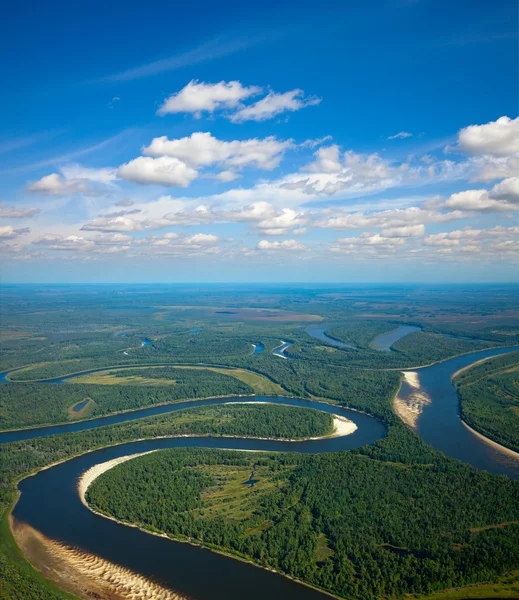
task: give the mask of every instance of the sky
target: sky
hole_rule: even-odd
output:
[[[518,6],[516,0],[414,0],[221,2],[193,1],[187,5],[158,1],[148,6],[129,2],[52,2],[8,3],[0,27],[1,75],[0,118],[0,281],[7,283],[248,282],[519,282],[519,123]]]

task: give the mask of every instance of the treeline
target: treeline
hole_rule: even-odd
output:
[[[484,361],[461,373],[454,380],[460,400],[461,414],[464,421],[479,432],[511,449],[519,452],[519,351],[511,353]]]
[[[490,578],[519,565],[518,525],[499,526],[519,519],[519,483],[482,472],[432,452],[430,464],[408,464],[385,462],[349,453],[324,454],[310,457],[304,455],[244,456],[240,453],[199,449],[164,450],[141,457],[118,466],[102,475],[89,490],[88,499],[94,508],[120,519],[177,536],[190,538],[238,554],[344,597],[366,600],[381,597],[398,597],[408,594],[425,594],[442,589],[467,585]],[[283,471],[282,480],[267,495],[250,492],[248,509],[252,516],[243,518],[206,517],[204,490],[219,483],[218,468],[212,469],[213,476],[198,469],[200,465],[245,465],[266,465],[272,472]],[[232,492],[217,494],[220,502],[238,501]],[[324,555],[318,552],[324,541],[328,550]]]
[[[160,377],[171,378],[175,383],[171,385],[159,386],[76,384],[17,383],[9,384],[0,384],[0,430],[63,422],[83,418],[90,418],[117,412],[188,399],[230,395],[251,395],[255,392],[249,385],[231,376],[201,369],[195,370],[165,368],[163,369],[146,369],[146,377]],[[87,410],[79,417],[70,411],[71,407],[86,399],[91,400]],[[144,375],[140,369],[111,372],[115,376]]]

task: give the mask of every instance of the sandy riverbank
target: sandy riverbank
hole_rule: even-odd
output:
[[[162,587],[127,569],[96,556],[70,547],[48,538],[28,525],[21,523],[10,517],[10,526],[17,544],[31,564],[47,578],[60,588],[85,600],[96,598],[107,600],[186,600],[183,596]]]
[[[487,437],[471,427],[465,422],[461,420],[462,424],[474,435],[491,447],[501,453],[505,455],[513,458],[519,461],[519,453],[496,442]]]
[[[393,399],[393,407],[394,411],[401,419],[405,423],[414,430],[416,430],[418,419],[423,411],[424,407],[431,403],[430,397],[424,392],[421,389],[419,374],[417,371],[403,371],[403,379],[412,390],[406,398],[401,398],[402,386],[398,390]]]

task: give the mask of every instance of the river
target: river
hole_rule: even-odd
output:
[[[358,430],[347,437],[297,442],[226,438],[177,438],[132,442],[82,455],[28,477],[19,484],[21,496],[13,511],[16,520],[28,524],[48,537],[106,559],[191,598],[199,600],[217,600],[243,598],[245,589],[247,598],[259,600],[265,597],[310,600],[327,597],[323,593],[301,585],[279,575],[259,569],[249,564],[196,547],[150,535],[137,529],[124,526],[94,514],[81,503],[77,490],[77,481],[81,474],[92,466],[121,456],[164,448],[197,447],[312,453],[342,451],[372,443],[385,435],[385,428],[381,423],[366,415],[325,404],[291,398],[240,397],[197,401],[153,408],[78,423],[0,434],[0,441],[37,437],[65,431],[76,431],[189,407],[248,401],[276,402],[296,406],[312,407],[345,416],[357,424]],[[452,375],[460,369],[481,359],[509,352],[514,348],[501,348],[472,353],[424,368],[412,370],[418,375],[414,387],[404,381],[399,397],[404,400],[412,394],[421,393],[424,400],[416,425],[416,431],[425,441],[449,456],[462,460],[478,468],[519,480],[519,461],[497,451],[464,427],[459,417],[457,394],[451,382]]]

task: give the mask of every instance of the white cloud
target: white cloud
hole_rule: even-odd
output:
[[[497,156],[507,156],[519,152],[519,117],[513,120],[504,115],[495,121],[482,125],[472,125],[462,129],[458,135],[458,144],[460,149],[470,154],[489,154]]]
[[[377,247],[390,250],[403,243],[403,239],[399,237],[386,237],[382,235],[368,232],[365,232],[356,237],[341,238],[337,240],[337,243],[349,249],[359,246]]]
[[[394,135],[392,135],[387,138],[388,140],[405,139],[413,136],[413,134],[405,131],[402,131]]]
[[[340,160],[340,150],[338,145],[335,144],[330,146],[319,148],[314,154],[316,160],[308,165],[304,170],[307,170],[311,172],[324,173],[337,173],[341,171],[342,167]]]
[[[460,211],[455,211],[444,213],[433,210],[424,209],[414,206],[402,209],[392,209],[368,213],[362,212],[357,212],[353,213],[349,212],[337,211],[328,217],[328,211],[324,211],[325,217],[316,221],[315,226],[323,228],[328,228],[336,230],[348,230],[388,228],[395,228],[435,223],[447,222],[465,217],[467,214]]]
[[[93,241],[84,238],[80,236],[72,235],[64,237],[64,236],[52,234],[46,234],[31,242],[36,245],[44,245],[50,250],[83,250],[91,248],[95,245]]]
[[[519,177],[515,177],[511,178],[507,178],[494,186],[491,191],[491,197],[497,200],[502,200],[514,204],[519,204]]]
[[[69,164],[61,167],[60,170],[66,180],[85,180],[107,184],[117,179],[116,169],[110,168],[102,168],[98,169],[85,167],[78,164]]]
[[[417,225],[395,227],[383,229],[381,232],[381,236],[392,238],[422,237],[425,232],[425,227],[422,223]]]
[[[201,245],[214,244],[219,242],[220,238],[217,236],[209,234],[198,233],[183,239],[183,242],[189,245]]]
[[[486,212],[493,211],[514,211],[519,209],[519,178],[514,177],[506,179],[497,184],[489,191],[484,189],[472,190],[468,190],[453,194],[444,202],[444,207],[450,209],[456,209],[470,211]]]
[[[176,158],[194,167],[207,166],[215,164],[223,164],[228,167],[238,169],[249,166],[270,170],[278,166],[286,150],[293,146],[292,140],[282,141],[272,136],[262,139],[257,138],[240,141],[236,140],[228,142],[217,139],[208,132],[195,132],[191,136],[170,140],[165,136],[153,139],[149,146],[143,148],[143,153],[151,156]]]
[[[19,209],[15,208],[0,208],[0,218],[28,218],[32,217],[40,212],[40,209],[36,208]]]
[[[279,251],[277,250],[298,251],[305,250],[305,246],[297,241],[292,239],[279,242],[281,241],[275,241],[271,242],[266,240],[263,240],[258,243],[256,247],[259,250],[272,250]]]
[[[437,233],[439,234],[428,235],[424,237],[423,244],[427,246],[439,246],[444,247],[457,246],[460,242],[458,238],[449,237],[449,233]]]
[[[161,116],[168,114],[183,113],[192,113],[198,118],[205,112],[212,113],[218,110],[235,108],[244,100],[261,92],[261,88],[256,86],[245,87],[239,81],[221,82],[213,84],[191,80],[183,89],[166,99],[157,112]]]
[[[321,102],[321,98],[313,97],[305,98],[303,90],[295,89],[284,93],[276,93],[271,91],[267,96],[250,105],[238,109],[230,118],[232,122],[239,123],[247,121],[262,121],[270,119],[277,115],[287,111],[292,112],[300,110],[305,107],[317,105]]]
[[[0,226],[0,240],[14,239],[22,235],[30,232],[30,228],[13,228],[10,224],[5,226]]]
[[[86,181],[79,180],[67,180],[58,174],[54,173],[44,177],[28,186],[28,190],[34,193],[50,195],[64,195],[89,192],[89,188]]]
[[[123,179],[135,182],[141,184],[157,184],[166,186],[187,187],[198,175],[197,171],[190,167],[182,161],[176,158],[166,156],[162,156],[158,158],[144,157],[139,157],[120,166],[118,170],[118,175]]]
[[[229,182],[234,180],[241,177],[240,176],[240,175],[231,170],[227,170],[219,173],[215,176],[216,178],[217,179],[223,182]]]
[[[168,226],[168,222],[164,222],[161,226],[157,221],[151,220],[137,220],[131,217],[123,216],[118,217],[103,217],[95,219],[84,224],[81,228],[81,230],[90,231],[113,232],[137,232],[155,228]]]

